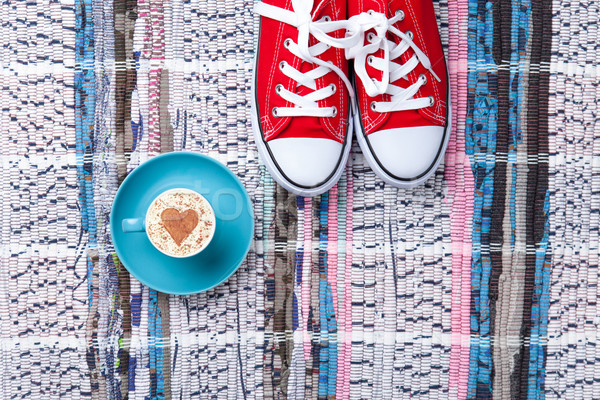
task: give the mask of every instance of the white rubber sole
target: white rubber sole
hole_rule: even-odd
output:
[[[452,127],[452,109],[451,105],[450,88],[448,91],[448,114],[447,119],[448,123],[446,129],[445,136],[439,156],[433,165],[426,174],[414,180],[409,181],[396,179],[383,170],[371,150],[367,142],[366,137],[362,132],[362,127],[360,114],[358,111],[354,116],[354,123],[358,142],[362,152],[372,170],[385,182],[395,187],[406,189],[410,189],[424,184],[437,170],[443,158],[451,135]]]
[[[346,141],[342,150],[341,160],[336,169],[329,179],[320,186],[309,188],[302,187],[295,185],[285,178],[270,155],[263,138],[258,121],[256,110],[255,100],[253,98],[251,107],[252,117],[251,117],[254,136],[259,154],[267,169],[275,181],[290,192],[303,197],[313,197],[325,193],[338,182],[346,167],[351,147],[353,128],[352,120],[348,121],[349,126]]]

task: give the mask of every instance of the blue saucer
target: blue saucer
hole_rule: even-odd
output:
[[[227,279],[236,271],[247,255],[252,240],[254,228],[254,219],[250,198],[239,180],[228,168],[211,158],[200,154],[185,152],[174,152],[161,155],[151,159],[138,167],[124,180],[115,197],[111,213],[110,227],[112,239],[119,259],[130,273],[142,283],[161,292],[180,295],[198,293],[215,287]],[[213,239],[206,249],[192,257],[180,259],[167,256],[156,249],[149,240],[145,232],[124,233],[121,225],[124,218],[144,218],[147,209],[152,201],[161,193],[171,188],[189,188],[201,194],[211,203],[216,215],[216,230]]]

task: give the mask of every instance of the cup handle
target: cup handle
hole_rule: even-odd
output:
[[[145,230],[145,226],[144,219],[142,218],[130,218],[128,219],[123,219],[122,222],[122,229],[124,233],[137,232],[144,232]]]

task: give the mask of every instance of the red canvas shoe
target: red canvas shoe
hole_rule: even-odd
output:
[[[424,183],[435,171],[443,157],[450,133],[450,99],[446,65],[433,7],[432,0],[362,0],[349,2],[350,20],[361,25],[364,36],[361,40],[363,44],[347,50],[347,57],[354,60],[357,112],[354,118],[357,138],[365,157],[372,168],[384,181],[397,187],[408,188]]]
[[[357,45],[360,38],[358,32],[347,34],[350,30],[346,15],[346,0],[319,1],[316,5],[312,0],[265,0],[257,3],[254,11],[261,15],[255,70],[253,84],[252,115],[253,128],[259,152],[269,171],[276,181],[288,190],[301,196],[313,196],[323,193],[335,184],[343,172],[349,153],[352,136],[351,109],[352,105],[349,96],[352,86],[348,78],[348,65],[343,49]]]

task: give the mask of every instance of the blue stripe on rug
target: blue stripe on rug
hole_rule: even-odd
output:
[[[468,108],[466,126],[466,149],[471,161],[475,182],[473,228],[471,328],[471,345],[469,366],[468,399],[486,398],[491,396],[491,372],[492,368],[490,330],[489,288],[491,272],[491,262],[489,250],[491,209],[493,197],[495,158],[487,155],[494,155],[496,150],[497,116],[497,81],[495,75],[489,75],[488,71],[478,69],[477,63],[482,62],[486,65],[493,65],[493,13],[490,2],[485,3],[475,0],[469,0],[468,32],[468,60],[470,65],[468,77]]]
[[[149,289],[149,316],[148,333],[150,338],[148,348],[149,354],[150,386],[150,400],[165,400],[164,389],[163,362],[164,361],[163,352],[163,347],[162,343],[157,344],[156,341],[162,339],[162,320],[160,310],[158,306],[158,294],[154,289]]]
[[[76,64],[74,76],[75,94],[75,118],[77,171],[80,194],[79,198],[82,228],[88,235],[88,249],[96,249],[97,245],[96,234],[97,229],[94,205],[92,176],[93,166],[93,147],[95,108],[96,99],[95,94],[95,79],[94,66],[95,62],[94,47],[94,32],[92,0],[74,0],[76,21],[75,26],[76,35],[75,50],[75,60]],[[93,265],[91,260],[88,256],[87,260],[88,290],[88,306],[92,308],[93,296],[92,279]]]
[[[319,337],[320,349],[319,378],[318,399],[334,398],[337,372],[337,350],[335,342],[329,341],[329,336],[332,330],[335,331],[335,316],[332,301],[331,288],[327,280],[328,272],[327,258],[328,254],[327,248],[328,244],[328,229],[329,193],[326,193],[321,196],[321,200],[319,213],[320,233],[319,256],[319,315],[320,333]]]

